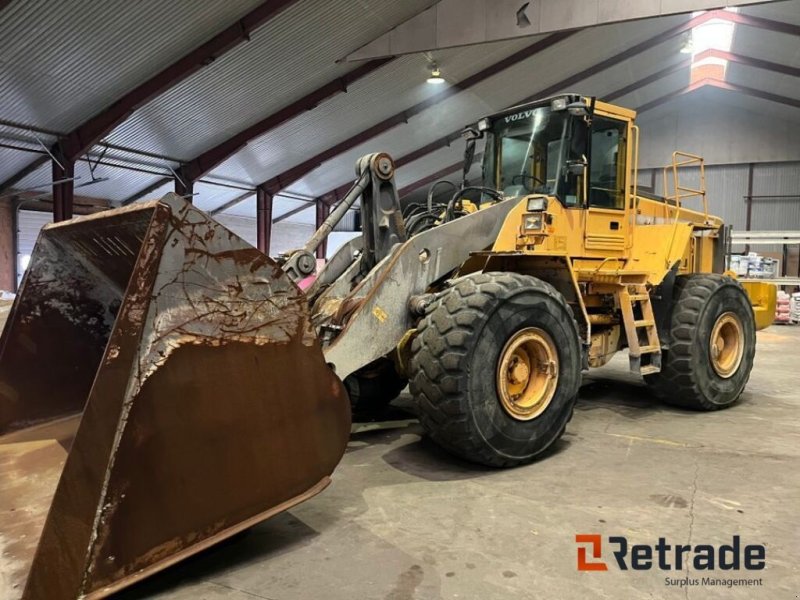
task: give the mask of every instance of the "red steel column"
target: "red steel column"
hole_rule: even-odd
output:
[[[192,203],[192,198],[194,191],[194,181],[188,180],[182,180],[176,176],[174,183],[175,185],[174,189],[176,194],[185,198],[188,202]]]
[[[52,159],[52,177],[53,185],[52,189],[54,222],[58,222],[71,219],[73,215],[74,193],[74,162],[62,159],[60,164],[56,161]]]
[[[265,254],[269,255],[271,236],[273,204],[273,197],[261,186],[256,189],[257,195],[257,245],[259,250]]]
[[[745,198],[746,204],[746,221],[745,230],[749,232],[751,230],[752,220],[753,189],[754,187],[754,172],[755,164],[751,162],[748,166],[747,193]],[[750,253],[750,245],[746,243],[745,250],[745,254]]]

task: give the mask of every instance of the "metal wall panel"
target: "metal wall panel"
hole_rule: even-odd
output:
[[[784,198],[758,198],[753,200],[752,217],[752,230],[800,230],[800,162],[790,163],[760,164],[755,166],[754,175],[753,196],[795,196]],[[753,249],[759,252],[782,252],[782,248],[778,246],[759,246]]]
[[[746,225],[746,203],[744,199],[747,191],[748,165],[727,165],[725,166],[711,166],[706,168],[706,186],[710,213],[722,218],[726,224],[731,226],[736,230],[744,230]]]
[[[730,225],[737,230],[744,230],[746,222],[746,204],[743,197],[747,192],[747,165],[729,165],[719,166],[713,165],[705,167],[707,201],[709,214],[722,218],[726,225]],[[700,185],[699,168],[684,168],[679,171],[679,185],[698,189]],[[695,210],[702,210],[702,202],[697,198],[689,198],[683,202],[686,207]],[[659,169],[656,173],[656,193],[664,194],[663,171]],[[669,170],[667,183],[669,192],[674,193],[672,181],[672,174]]]
[[[52,212],[21,210],[19,212],[18,225],[16,234],[17,238],[17,287],[19,287],[28,260],[29,260],[41,229],[47,224],[52,222]]]
[[[340,222],[335,225],[333,231],[338,232],[351,232],[355,231],[355,225],[356,227],[355,218],[356,214],[354,210],[349,210],[345,215]]]

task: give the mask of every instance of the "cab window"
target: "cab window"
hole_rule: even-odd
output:
[[[625,199],[625,177],[626,139],[627,123],[605,117],[595,116],[592,122],[589,198],[589,206],[624,210]]]

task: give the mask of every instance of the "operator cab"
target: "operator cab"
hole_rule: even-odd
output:
[[[628,122],[595,114],[595,101],[572,93],[513,108],[480,120],[477,130],[471,129],[467,132],[468,139],[487,138],[482,167],[482,185],[498,191],[507,198],[543,195],[555,198],[567,208],[584,208],[588,206],[623,210],[625,203],[625,168]],[[583,180],[588,176],[586,188]]]

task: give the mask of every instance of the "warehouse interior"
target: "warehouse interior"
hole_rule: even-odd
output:
[[[125,571],[125,585],[109,583],[94,597],[263,600],[379,598],[402,600],[431,598],[796,598],[800,575],[794,559],[800,498],[796,360],[800,335],[800,0],[753,1],[505,0],[235,0],[208,2],[0,0],[0,323],[22,309],[22,283],[49,226],[122,209],[134,211],[172,192],[268,257],[286,256],[304,245],[351,193],[359,157],[385,151],[393,160],[400,205],[447,203],[452,191],[435,181],[481,181],[484,138],[476,140],[475,159],[464,173],[464,128],[521,104],[571,93],[637,111],[633,193],[669,197],[675,149],[704,158],[685,169],[689,188],[701,187],[705,213],[719,217],[729,232],[724,271],[742,280],[757,280],[778,292],[767,327],[755,333],[755,356],[745,389],[731,409],[701,413],[664,403],[631,371],[626,352],[583,374],[573,412],[562,436],[527,465],[497,470],[447,453],[421,423],[413,390],[404,386],[377,409],[355,412],[343,457],[325,490],[309,500],[167,559],[155,572]],[[733,537],[766,547],[766,567],[756,572],[722,571],[711,576],[749,578],[746,584],[691,583],[704,575],[695,568],[589,571],[576,568],[577,535],[624,536],[633,543],[728,544]],[[60,598],[20,584],[16,519],[29,500],[11,497],[22,467],[6,454],[0,439],[0,598]],[[370,223],[357,200],[313,252],[319,270]],[[14,341],[7,326],[0,347],[0,425],[5,425],[3,403],[25,400],[8,380],[3,356],[33,340]],[[280,367],[293,379],[316,379],[299,358]],[[225,453],[211,434],[208,452]],[[287,454],[279,459],[287,465],[305,458]],[[81,357],[49,355],[67,365]],[[267,397],[283,385],[270,381]]]

